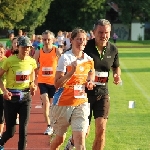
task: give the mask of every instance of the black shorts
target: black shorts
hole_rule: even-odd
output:
[[[56,90],[54,85],[50,85],[45,83],[38,83],[38,86],[40,90],[40,95],[47,93],[49,98],[53,98],[54,94]]]
[[[94,119],[95,119],[99,117],[104,117],[102,118],[106,119],[108,118],[110,103],[109,98],[110,100],[109,95],[100,95],[98,96],[88,96],[88,101],[90,104],[90,111],[89,120],[89,124],[90,124],[92,116],[93,113]]]
[[[0,94],[0,124],[4,123],[4,103],[3,105],[4,101],[3,98],[3,94]]]

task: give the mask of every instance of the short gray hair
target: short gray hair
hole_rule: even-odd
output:
[[[54,33],[48,30],[47,30],[41,34],[43,35],[41,36],[49,34],[53,36],[54,39],[55,37]]]
[[[101,20],[97,20],[93,27],[93,30],[97,28],[96,27],[99,25],[102,26],[109,25],[111,28],[111,24],[108,20],[104,19],[99,19]]]

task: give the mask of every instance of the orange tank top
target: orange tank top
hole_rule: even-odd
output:
[[[46,83],[52,85],[54,85],[54,80],[57,64],[58,58],[56,54],[56,49],[54,46],[51,51],[49,53],[45,53],[42,48],[41,50],[40,48],[40,55],[39,59],[40,67],[38,74],[38,83]]]

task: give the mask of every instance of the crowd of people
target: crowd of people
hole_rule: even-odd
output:
[[[25,150],[27,146],[27,127],[30,114],[30,107],[32,103],[32,96],[35,95],[35,91],[39,88],[40,94],[40,98],[42,103],[43,115],[46,125],[46,130],[43,131],[45,135],[54,135],[54,137],[51,141],[50,150],[59,150],[65,139],[68,127],[71,125],[72,133],[64,150],[70,150],[74,148],[77,150],[85,150],[86,146],[85,141],[90,133],[90,127],[92,116],[94,116],[95,122],[95,136],[91,150],[103,150],[105,145],[105,139],[106,125],[109,113],[110,101],[108,86],[109,74],[111,68],[113,72],[114,84],[118,85],[121,81],[121,70],[119,64],[118,48],[110,42],[111,25],[109,21],[105,19],[101,19],[96,21],[92,30],[88,33],[84,30],[80,28],[73,29],[72,32],[65,32],[59,31],[56,37],[53,32],[46,30],[40,35],[35,35],[34,33],[30,39],[25,32],[23,35],[23,31],[19,29],[18,36],[14,37],[14,33],[10,33],[9,39],[6,43],[6,48],[0,43],[0,124],[0,150],[4,150],[4,146],[7,141],[14,136],[15,132],[16,124],[19,124],[19,135],[18,150]],[[6,126],[5,132],[3,131],[4,125],[4,121]]]

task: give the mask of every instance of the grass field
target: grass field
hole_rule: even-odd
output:
[[[9,39],[7,38],[2,38],[1,37],[0,42],[3,41],[7,41]]]
[[[150,150],[150,91],[149,93],[150,83],[149,79],[150,75],[150,48],[134,48],[130,49],[124,48],[119,48],[120,58],[120,63],[122,70],[122,76],[123,84],[117,86],[113,84],[112,75],[110,76],[109,86],[111,101],[110,113],[107,125],[106,140],[106,145],[105,150]],[[91,126],[91,131],[89,136],[86,140],[86,144],[87,150],[91,150],[92,144],[94,137],[94,120]],[[135,101],[135,109],[128,108],[128,104],[130,100]],[[70,134],[70,130],[67,134],[67,140]]]
[[[118,40],[116,44],[118,46],[150,46],[150,40],[140,41],[122,41]]]

